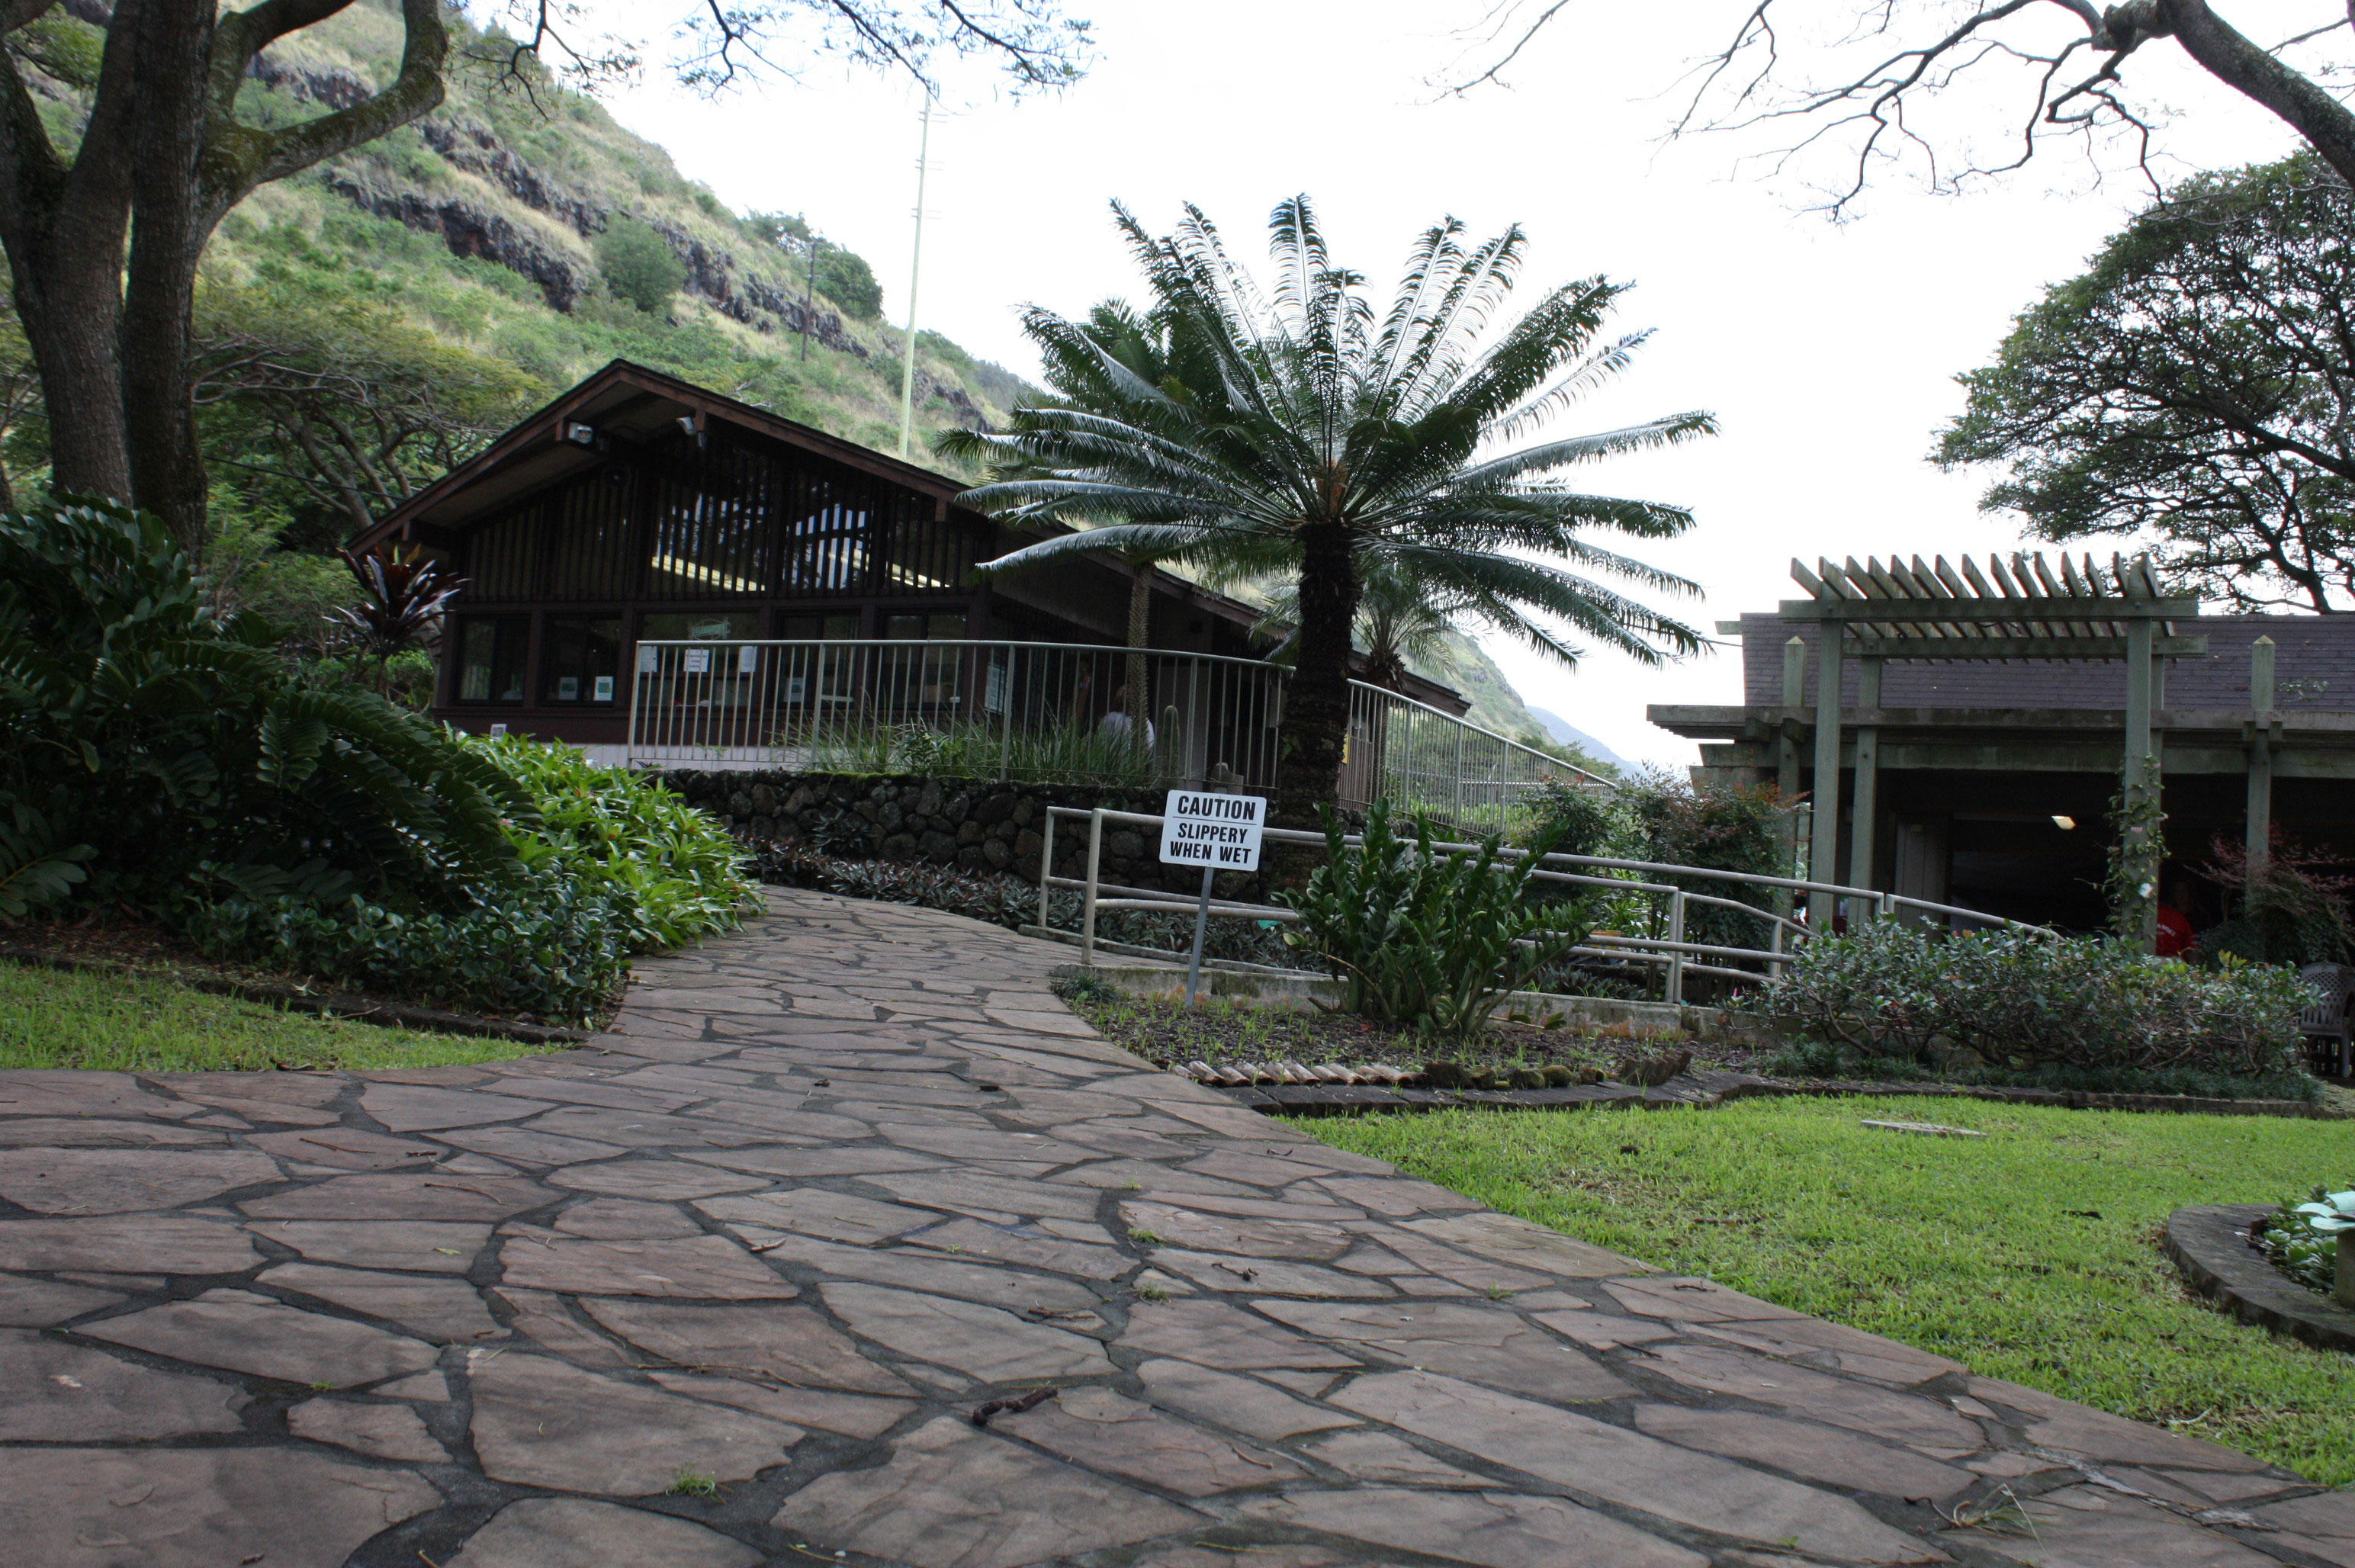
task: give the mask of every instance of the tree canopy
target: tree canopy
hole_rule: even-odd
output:
[[[1959,378],[1970,395],[1965,411],[1941,434],[1934,457],[1944,465],[2004,463],[2009,472],[1984,495],[1983,508],[2021,513],[2031,533],[2059,543],[2105,536],[2138,536],[2182,588],[2250,609],[2289,604],[2318,611],[2355,607],[2355,196],[2310,153],[2277,164],[2188,180],[2110,240],[2084,274],[2054,286],[2019,317],[1993,364]]]

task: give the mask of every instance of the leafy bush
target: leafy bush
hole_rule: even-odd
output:
[[[1785,977],[1752,994],[1740,1004],[1745,1010],[1774,1017],[1815,1038],[1879,1059],[1922,1065],[1965,1049],[1995,1069],[2186,1073],[2296,1081],[2297,1016],[2312,996],[2291,970],[2230,962],[2212,971],[2141,955],[2126,945],[2096,939],[2051,937],[2010,931],[1958,933],[1927,931],[1891,920],[1875,920],[1852,932],[1808,942]]]
[[[600,271],[615,297],[634,304],[639,311],[651,315],[662,312],[686,280],[686,268],[661,234],[643,220],[617,216],[599,240],[596,248]]]
[[[1341,821],[1328,809],[1323,810],[1329,859],[1312,872],[1302,889],[1275,895],[1302,917],[1284,936],[1288,945],[1314,955],[1348,987],[1349,1009],[1442,1037],[1465,1038],[1483,1030],[1496,1004],[1585,933],[1560,929],[1574,912],[1529,898],[1537,857],[1551,851],[1556,835],[1542,834],[1529,845],[1527,858],[1501,859],[1499,840],[1491,836],[1472,855],[1435,855],[1428,824],[1418,824],[1414,840],[1401,839],[1391,828],[1390,803],[1378,800],[1368,812],[1360,848],[1346,847]]]
[[[186,912],[182,928],[198,952],[216,958],[253,961],[360,990],[473,1011],[527,1015],[561,1023],[593,1023],[623,982],[639,921],[626,889],[582,884],[557,871],[526,874],[465,912],[401,914],[356,897],[333,904],[291,894],[253,900],[234,896]]]
[[[650,778],[591,763],[581,750],[511,737],[471,739],[463,743],[517,781],[529,795],[537,819],[509,829],[519,860],[527,869],[559,873],[590,888],[626,891],[632,952],[677,947],[738,925],[741,908],[754,896],[739,848],[717,822]]]
[[[533,808],[511,778],[437,728],[361,688],[322,689],[299,680],[275,653],[283,631],[258,615],[215,616],[186,556],[157,519],[106,502],[68,500],[0,514],[0,805],[20,829],[16,855],[70,859],[87,869],[86,881],[54,877],[12,883],[51,902],[129,903],[167,913],[181,901],[227,889],[251,898],[303,890],[334,901],[358,894],[391,909],[465,908],[470,889],[497,887],[518,869],[503,821],[530,822]]]
[[[1550,781],[1530,793],[1533,823],[1524,840],[1558,833],[1561,852],[1772,876],[1790,876],[1785,804],[1771,787],[1694,783],[1663,770],[1635,773],[1609,793]],[[1687,911],[1686,939],[1694,943],[1744,947],[1764,947],[1770,933],[1764,922],[1730,910],[1693,904]],[[1601,925],[1628,934],[1666,937],[1664,899],[1638,893],[1597,911]],[[1642,879],[1769,909],[1774,897],[1769,891],[1701,878],[1645,874]]]

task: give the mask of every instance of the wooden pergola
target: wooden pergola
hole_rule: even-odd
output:
[[[2165,660],[2206,653],[2205,637],[2175,635],[2170,621],[2198,615],[2197,600],[2166,595],[2145,558],[2113,558],[2107,569],[2061,556],[2057,571],[2043,555],[2021,552],[2007,563],[1990,555],[1985,574],[1969,558],[1834,563],[1822,559],[1813,572],[1795,559],[1791,574],[1809,597],[1781,603],[1784,621],[1817,623],[1820,654],[1813,741],[1817,795],[1841,773],[1843,665],[1849,656],[1859,661],[1851,865],[1873,865],[1881,671],[1887,661],[2125,661],[2127,685],[2122,775],[2129,806],[2155,799],[2162,784],[2151,715],[2163,702]],[[2262,731],[2253,741],[2249,776],[2249,843],[2252,855],[2262,859],[2270,809],[2270,774]],[[1818,805],[1813,816],[1809,879],[1838,881],[1839,813]],[[1784,706],[1803,707],[1806,645],[1795,636],[1785,648]],[[1787,724],[1781,738],[1778,773],[1785,799],[1798,793],[1798,734]],[[2270,642],[2254,650],[2252,700],[2259,710],[2271,708]],[[1809,922],[1820,931],[1832,920],[1831,894],[1810,894]],[[2145,945],[2155,937],[2157,900],[2144,899]]]

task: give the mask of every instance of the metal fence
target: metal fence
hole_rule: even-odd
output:
[[[1698,880],[1787,907],[1794,894],[1828,893],[1839,923],[1897,917],[1958,929],[2008,928],[2057,936],[2056,932],[1972,910],[1864,888],[1690,866],[1552,853],[1542,858],[1533,879],[1549,885],[1593,888],[1635,903],[1643,931],[1592,931],[1566,951],[1569,956],[1617,966],[1625,974],[1659,978],[1662,1000],[1682,1004],[1688,976],[1703,975],[1753,985],[1779,976],[1811,934],[1808,924],[1751,900],[1699,892],[1678,882]],[[1191,914],[1197,902],[1168,891],[1106,883],[1099,876],[1105,824],[1150,827],[1157,837],[1164,818],[1151,814],[1057,806],[1048,811],[1039,885],[1040,930],[1078,938],[1083,964],[1093,965],[1100,913],[1125,911]],[[1757,933],[1753,944],[1688,940],[1701,912],[1724,912]],[[1286,907],[1214,898],[1208,912],[1214,918],[1291,923],[1299,915]],[[1085,833],[1084,871],[1077,878],[1054,873],[1059,822]],[[1071,933],[1060,933],[1050,920],[1055,889],[1079,894],[1077,923]],[[1327,848],[1324,835],[1268,827],[1264,839]],[[1478,853],[1478,845],[1435,841],[1433,851],[1445,857]],[[1344,836],[1345,848],[1362,848],[1359,836]],[[1155,950],[1157,956],[1180,957],[1174,950]]]
[[[1353,681],[1348,741],[1338,789],[1339,805],[1361,809],[1382,798],[1398,809],[1469,832],[1506,831],[1516,825],[1518,809],[1529,791],[1549,780],[1606,788],[1610,782],[1550,755],[1383,688]]]
[[[1278,772],[1286,669],[1233,656],[1008,640],[643,640],[631,688],[626,760],[631,765],[773,767],[796,771],[952,774],[1019,782],[1273,790]],[[1355,681],[1338,804],[1361,808],[1380,797],[1468,833],[1508,827],[1513,806],[1538,783],[1553,778],[1607,787],[1607,782],[1430,706]]]
[[[641,641],[631,697],[628,760],[632,764],[776,767],[799,771],[954,774],[1024,782],[1145,786],[1221,784],[1264,790],[1274,785],[1284,672],[1254,660],[1094,645],[976,640],[705,641]]]

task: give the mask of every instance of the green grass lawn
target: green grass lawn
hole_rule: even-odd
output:
[[[1300,1128],[1336,1146],[1376,1157],[1494,1207],[1674,1271],[1700,1275],[1766,1299],[1954,1358],[1975,1371],[2230,1445],[2335,1487],[2355,1482],[2355,1356],[2318,1350],[2237,1323],[2189,1296],[2157,1243],[2167,1213],[2188,1203],[2260,1202],[2355,1182],[2355,1124],[2267,1118],[2064,1111],[1940,1099],[1785,1099],[1691,1111],[1465,1112],[1297,1120]],[[1986,1132],[1985,1139],[1924,1137],[1865,1129],[1863,1118],[1932,1121]]]
[[[43,968],[0,962],[0,1068],[62,1068],[158,1072],[295,1068],[389,1069],[502,1060],[529,1053],[534,1048],[513,1041],[417,1032],[283,1011],[271,1007],[198,992],[163,978]]]

